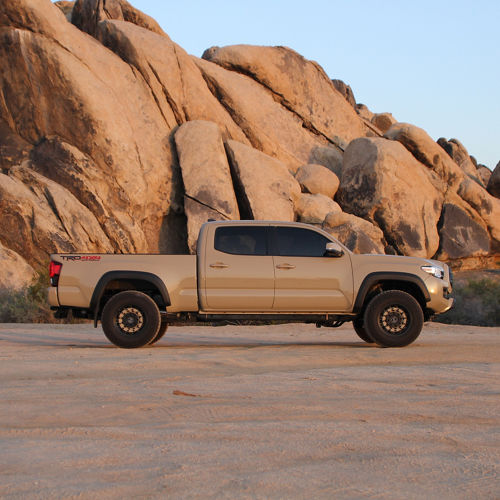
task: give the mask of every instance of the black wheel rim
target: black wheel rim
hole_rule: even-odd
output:
[[[405,309],[398,305],[392,305],[385,308],[381,314],[379,323],[384,332],[391,335],[401,335],[406,331],[409,325],[409,315]]]
[[[144,315],[138,308],[134,307],[125,307],[118,312],[117,319],[117,325],[121,331],[128,335],[133,335],[139,331],[140,331],[144,324]]]

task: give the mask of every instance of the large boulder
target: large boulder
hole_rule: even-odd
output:
[[[298,200],[301,194],[300,185],[289,172],[285,164],[274,158],[270,157],[259,151],[236,141],[229,140],[226,145],[235,183],[235,189],[240,203],[241,217],[245,219],[294,221],[294,205]]]
[[[77,0],[72,9],[72,15],[71,19],[72,23],[82,30],[94,36],[97,34],[98,26],[101,21],[113,19],[129,22],[161,35],[165,34],[159,25],[154,19],[135,8],[125,0]]]
[[[326,137],[334,143],[338,137],[347,142],[357,137],[365,135],[366,128],[353,108],[337,90],[332,82],[321,67],[317,63],[310,61],[288,47],[266,47],[246,45],[235,45],[220,48],[215,46],[204,52],[203,58],[233,71],[248,75],[272,92],[272,97],[300,119],[305,127]]]
[[[304,193],[300,195],[295,207],[298,219],[301,222],[313,224],[321,224],[329,213],[334,212],[341,212],[340,206],[330,198],[322,194],[310,194]]]
[[[446,197],[439,223],[440,242],[440,246],[436,257],[440,260],[447,260],[475,256],[487,255],[490,250],[490,238],[485,224],[475,211],[456,195],[451,194]]]
[[[426,257],[432,257],[439,247],[439,237],[437,227],[444,196],[434,186],[429,172],[399,143],[380,138],[361,138],[351,142],[345,153],[340,187],[336,198],[344,210],[377,224],[382,230],[387,241],[402,254]]]
[[[487,185],[487,189],[490,194],[496,198],[500,198],[500,162],[498,162],[490,177]]]
[[[322,227],[349,248],[353,253],[366,254],[371,253],[380,254],[384,253],[385,242],[383,232],[376,226],[368,221],[351,214],[339,211],[335,211],[328,214],[325,218]]]
[[[202,224],[210,218],[235,220],[239,218],[238,206],[233,187],[230,169],[224,147],[221,130],[215,123],[203,121],[190,121],[181,125],[175,134],[175,139],[185,192],[185,211],[187,219],[188,241],[188,246],[191,252],[195,252],[198,234]]]
[[[248,76],[226,69],[214,63],[201,59],[193,59],[201,70],[213,94],[217,96],[224,105],[230,112],[234,120],[243,131],[253,147],[268,155],[283,161],[294,172],[301,164],[308,163],[311,150],[318,145],[327,145],[328,141],[303,127],[303,122],[296,115],[274,99],[272,92]]]
[[[322,165],[312,164],[308,164],[300,167],[295,174],[295,177],[300,184],[303,191],[312,194],[322,194],[332,199],[337,191],[340,182],[338,177],[331,171]]]

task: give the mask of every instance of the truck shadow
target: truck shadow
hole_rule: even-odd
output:
[[[201,340],[197,339],[190,340],[180,339],[170,341],[166,338],[154,345],[144,347],[137,349],[124,349],[124,351],[159,351],[185,349],[247,349],[270,348],[276,349],[295,348],[315,348],[319,347],[330,348],[369,348],[378,347],[374,344],[368,344],[364,342],[330,341],[260,341],[236,339],[232,341],[228,339]],[[52,337],[45,335],[24,334],[8,335],[1,333],[0,338],[0,345],[14,344],[19,346],[32,347],[81,349],[121,349],[105,340],[96,340],[68,338]]]

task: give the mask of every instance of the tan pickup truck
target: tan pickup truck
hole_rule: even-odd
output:
[[[355,255],[320,228],[298,223],[259,221],[218,221],[205,223],[201,228],[196,255],[55,254],[51,255],[49,301],[57,317],[64,317],[71,309],[73,316],[94,319],[95,327],[100,318],[105,336],[119,347],[134,348],[157,342],[164,334],[169,324],[206,323],[217,325],[230,323],[301,322],[314,323],[318,326],[335,327],[351,320],[358,336],[366,342],[392,347],[408,345],[418,337],[425,321],[433,315],[447,311],[452,306],[450,270],[447,265],[436,261],[410,257],[382,255]]]

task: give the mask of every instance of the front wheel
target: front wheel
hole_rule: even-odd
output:
[[[414,342],[421,332],[424,321],[423,311],[420,305],[414,297],[405,292],[397,290],[389,290],[381,293],[375,296],[369,303],[365,311],[364,318],[364,327],[368,335],[379,345],[385,347],[402,347]]]
[[[150,343],[156,337],[160,327],[161,319],[158,307],[152,298],[142,292],[134,291],[123,291],[111,297],[104,307],[102,314],[102,324],[103,330],[107,338],[114,344],[123,348],[136,348],[144,346]]]

